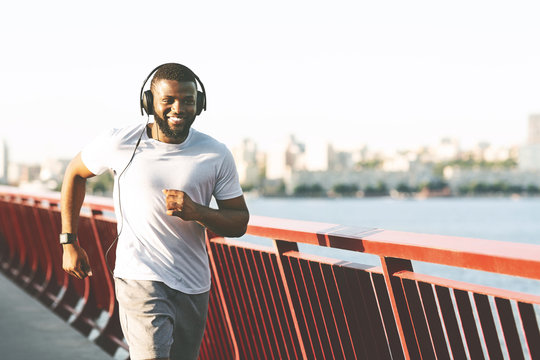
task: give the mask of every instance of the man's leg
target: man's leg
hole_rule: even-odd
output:
[[[173,291],[161,282],[131,280],[115,278],[116,295],[119,305],[119,313],[122,330],[129,346],[131,360],[162,359],[169,358],[171,346],[173,342],[173,332],[176,313],[175,307],[171,301],[174,296]]]
[[[177,291],[174,301],[176,308],[176,315],[174,331],[174,342],[172,346],[170,356],[171,360],[197,360],[201,343],[204,333],[207,318],[209,297],[209,292],[191,295]]]

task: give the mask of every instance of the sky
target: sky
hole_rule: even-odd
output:
[[[51,158],[72,158],[87,143],[105,129],[147,121],[140,113],[139,94],[142,82],[153,68],[165,62],[179,62],[193,69],[205,84],[209,109],[196,119],[194,127],[233,147],[246,138],[253,138],[262,150],[271,151],[292,133],[309,148],[332,142],[337,149],[353,149],[365,145],[373,149],[395,150],[435,144],[443,137],[456,137],[465,148],[481,141],[507,146],[525,143],[528,115],[540,112],[540,20],[540,3],[533,1],[417,0],[357,1],[204,1],[37,1],[3,2],[0,13],[0,75],[3,81],[0,91],[2,113],[0,138],[8,141],[11,161],[35,163]]]

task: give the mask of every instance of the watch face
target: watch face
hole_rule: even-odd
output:
[[[61,233],[59,238],[60,240],[60,244],[64,244],[67,243],[68,239],[67,234],[65,234]]]
[[[61,234],[60,235],[60,244],[69,244],[73,243],[76,239],[76,235],[74,234],[67,233],[63,233]]]

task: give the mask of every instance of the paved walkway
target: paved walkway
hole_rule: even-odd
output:
[[[110,356],[93,343],[88,340],[59,317],[21,289],[10,280],[0,273],[0,358],[4,360],[30,360],[34,359],[47,360],[64,360],[71,359],[84,360],[111,360]]]

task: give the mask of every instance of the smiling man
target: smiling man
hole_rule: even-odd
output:
[[[231,153],[223,144],[191,127],[196,117],[205,108],[206,94],[197,90],[198,77],[184,65],[172,63],[159,66],[151,82],[150,91],[145,92],[141,104],[149,115],[153,113],[155,121],[107,131],[85,147],[71,162],[64,177],[61,206],[62,222],[63,269],[80,280],[91,274],[88,256],[77,240],[77,227],[80,210],[84,199],[86,179],[111,169],[115,175],[114,201],[119,233],[114,274],[117,299],[119,303],[121,325],[128,343],[131,359],[196,359],[205,327],[210,286],[210,272],[204,237],[205,227],[222,236],[235,237],[245,234],[249,216],[239,183],[235,165]],[[219,209],[208,207],[213,195]]]

